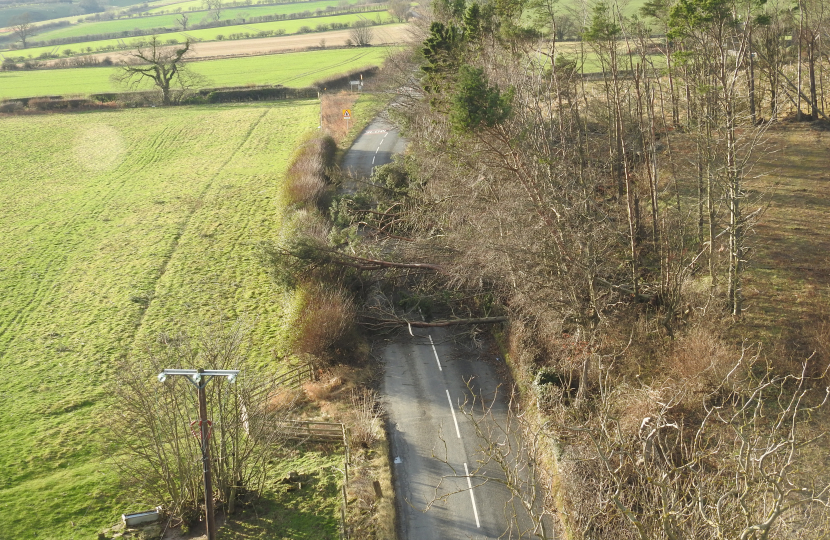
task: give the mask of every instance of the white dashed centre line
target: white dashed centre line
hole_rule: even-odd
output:
[[[431,339],[431,335],[428,335],[436,361],[438,365],[439,371],[443,371],[442,368],[439,357],[432,338]]]
[[[466,476],[472,503],[477,528],[480,528],[480,522],[472,486],[468,468],[466,461],[464,464],[465,472]]]
[[[453,405],[448,389],[446,389],[446,392],[451,411],[454,422],[457,435],[457,436],[460,440],[461,437],[456,415]]]

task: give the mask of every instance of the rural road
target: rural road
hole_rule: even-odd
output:
[[[469,396],[468,380],[476,393],[492,400],[501,382],[495,364],[480,359],[481,352],[461,345],[464,340],[454,340],[451,332],[443,329],[413,329],[411,333],[404,332],[386,343],[381,352],[386,367],[382,385],[382,399],[388,418],[400,537],[406,540],[519,538],[505,510],[509,497],[507,489],[495,482],[487,483],[465,476],[477,466],[480,441],[470,420],[460,412],[460,406]],[[364,130],[344,157],[343,166],[357,181],[343,187],[346,192],[353,192],[359,188],[359,180],[369,178],[374,167],[390,162],[393,155],[404,150],[405,142],[394,127],[384,120],[376,119]],[[500,399],[493,408],[497,422],[505,417],[506,407]],[[487,470],[478,472],[498,477],[498,471]],[[527,519],[521,519],[523,528],[527,526]]]
[[[394,154],[404,152],[405,142],[400,136],[396,128],[384,120],[376,117],[355,141],[344,157],[342,167],[354,177],[368,179],[371,175],[374,167],[380,166],[390,162]],[[357,185],[343,186],[346,191],[351,192],[355,191]]]
[[[493,364],[482,360],[479,353],[456,342],[447,330],[413,330],[413,335],[405,333],[387,344],[382,352],[385,363],[382,394],[388,420],[401,537],[408,540],[518,538],[517,533],[506,510],[509,494],[503,485],[493,482],[483,484],[481,479],[464,477],[478,465],[480,441],[471,420],[460,411],[460,405],[471,399],[467,383],[489,403],[499,388],[500,379]],[[503,419],[507,408],[501,400],[495,400],[494,417]],[[490,469],[479,473],[499,477],[498,470]],[[431,500],[449,494],[446,500],[438,500],[426,511]]]

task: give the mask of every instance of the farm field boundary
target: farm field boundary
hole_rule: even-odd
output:
[[[227,87],[250,85],[280,85],[298,88],[307,86],[315,81],[360,67],[381,65],[390,52],[386,48],[372,47],[328,50],[192,62],[192,69],[209,80],[210,86]],[[95,93],[116,92],[124,90],[113,86],[110,77],[116,67],[97,67],[54,70],[44,70],[0,72],[0,99],[10,99],[43,95],[87,95]],[[151,90],[148,86],[142,90]]]

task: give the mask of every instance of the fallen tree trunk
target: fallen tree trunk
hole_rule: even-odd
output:
[[[441,320],[428,322],[422,321],[413,321],[397,318],[388,318],[388,319],[372,317],[364,317],[364,319],[372,320],[377,322],[369,323],[378,326],[387,326],[389,327],[402,326],[421,328],[446,327],[464,325],[487,324],[494,324],[508,321],[508,317],[503,316],[497,317],[489,317],[461,319]]]

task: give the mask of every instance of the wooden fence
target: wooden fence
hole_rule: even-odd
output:
[[[289,421],[282,425],[283,432],[288,438],[306,440],[317,442],[325,442],[334,441],[343,442],[345,446],[348,446],[346,439],[346,430],[344,424],[340,423],[311,421]]]
[[[315,369],[313,364],[309,362],[292,369],[277,377],[274,382],[277,386],[286,386],[292,388],[299,388],[304,382],[315,379]]]

